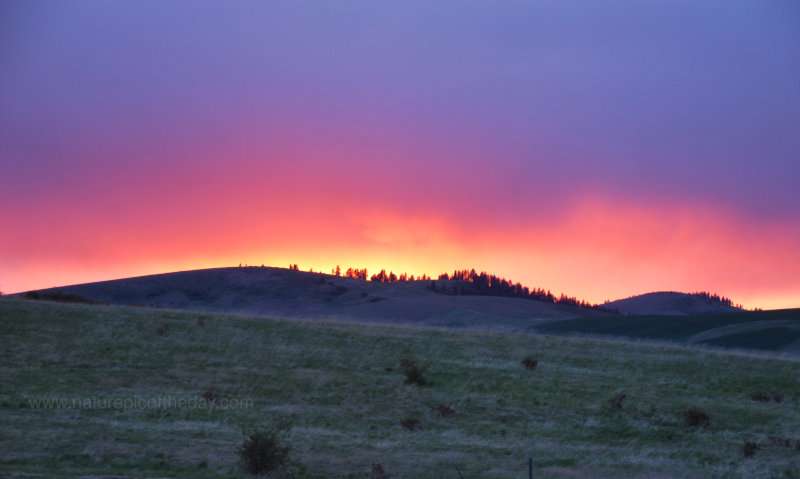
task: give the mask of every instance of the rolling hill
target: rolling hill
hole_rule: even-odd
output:
[[[547,322],[538,325],[536,329],[542,333],[559,334],[607,335],[641,339],[664,340],[733,348],[768,350],[796,354],[800,353],[800,309],[779,310],[705,314],[689,316],[665,315],[635,315],[600,318],[578,318]]]
[[[558,334],[606,335],[642,339],[702,344],[714,346],[777,351],[795,354],[800,353],[800,310],[762,311],[744,311],[704,295],[677,293],[653,293],[616,301],[603,305],[621,310],[626,315],[537,300],[495,296],[443,294],[443,290],[454,291],[464,283],[438,280],[436,290],[430,289],[431,281],[408,281],[384,283],[281,268],[261,267],[240,267],[199,270],[146,276],[55,288],[11,296],[133,306],[146,306],[166,309],[304,319],[333,319],[372,323],[384,323],[436,327]],[[642,310],[649,314],[630,314]]]
[[[743,310],[718,299],[707,295],[675,292],[654,292],[605,303],[603,306],[611,309],[615,309],[623,314],[650,315],[676,315],[681,316],[714,313],[738,312]]]
[[[610,316],[609,313],[573,306],[526,299],[492,296],[462,296],[443,294],[429,289],[430,281],[409,281],[389,283],[372,282],[332,275],[269,267],[239,267],[208,269],[146,276],[40,290],[41,296],[68,295],[106,304],[149,306],[175,309],[295,318],[336,318],[359,321],[400,323],[442,327],[485,328],[521,331],[529,330],[543,320]]]

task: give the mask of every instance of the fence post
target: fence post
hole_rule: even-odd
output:
[[[529,457],[528,464],[528,473],[529,479],[533,479],[533,466],[532,459],[533,458]]]

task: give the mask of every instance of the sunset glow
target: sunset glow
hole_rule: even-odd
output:
[[[580,19],[557,1],[544,5],[436,2],[414,7],[379,4],[302,6],[292,3],[198,5],[193,3],[10,2],[0,20],[2,65],[0,76],[0,290],[4,293],[163,272],[245,264],[330,271],[335,265],[430,275],[470,267],[597,303],[652,291],[712,291],[750,308],[800,308],[800,46],[796,8],[762,7],[755,3],[719,12],[708,6],[590,6]]]

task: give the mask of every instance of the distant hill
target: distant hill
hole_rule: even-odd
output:
[[[569,305],[526,299],[492,296],[469,296],[442,294],[441,289],[449,284],[449,289],[454,289],[453,282],[438,280],[439,290],[430,290],[431,281],[407,281],[384,283],[319,273],[272,267],[232,267],[171,273],[45,289],[27,295],[72,302],[85,301],[120,305],[151,306],[174,309],[297,318],[337,318],[361,321],[415,324],[431,326],[513,330],[530,330],[541,321],[585,317],[605,317],[610,313]]]
[[[765,311],[747,312],[730,305],[728,300],[713,295],[666,292],[647,294],[605,304],[626,314],[622,315],[563,303],[481,294],[462,280],[436,280],[435,290],[431,280],[383,282],[273,267],[233,267],[179,272],[60,287],[15,295],[28,298],[75,303],[102,303],[127,306],[143,306],[212,313],[229,313],[271,317],[336,319],[369,323],[383,323],[505,331],[529,331],[550,334],[589,334],[707,344],[719,346],[800,353],[800,310]],[[468,294],[454,293],[466,288]]]
[[[786,309],[780,310],[715,313],[689,316],[667,315],[621,315],[602,318],[582,318],[559,320],[541,324],[536,330],[542,333],[557,334],[604,335],[641,339],[664,340],[735,348],[777,351],[796,354],[800,352],[800,309]]]
[[[654,292],[606,303],[602,306],[615,309],[622,314],[653,315],[677,315],[681,316],[742,311],[742,309],[734,306],[725,298],[705,293]]]

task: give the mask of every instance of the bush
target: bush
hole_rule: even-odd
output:
[[[455,414],[455,410],[448,405],[444,404],[438,404],[432,408],[437,412],[439,416],[444,418],[449,417]]]
[[[209,404],[215,404],[219,398],[218,394],[217,394],[212,390],[214,389],[208,389],[203,393],[202,397],[205,402]]]
[[[751,397],[752,400],[760,402],[769,402],[770,400],[770,396],[762,391],[759,391],[752,394]]]
[[[98,304],[96,302],[82,296],[73,293],[53,292],[44,292],[33,291],[29,292],[26,292],[24,296],[27,299],[74,303]]]
[[[751,397],[754,401],[763,402],[770,402],[771,400],[777,403],[782,403],[784,398],[784,394],[773,392],[769,394],[761,391],[759,391],[752,394]]]
[[[372,463],[371,470],[370,479],[386,479],[387,477],[384,467],[381,463]]]
[[[749,458],[753,457],[758,449],[758,445],[755,442],[749,441],[744,443],[742,451],[744,457]]]
[[[528,370],[536,370],[538,366],[538,359],[532,356],[526,356],[521,362],[522,365]]]
[[[711,418],[708,412],[700,408],[696,407],[691,407],[685,411],[684,416],[685,423],[689,426],[694,427],[706,427],[710,425]]]
[[[412,431],[418,428],[420,424],[420,420],[413,418],[409,417],[404,419],[400,421],[400,425],[405,429],[411,431]]]
[[[406,378],[403,384],[415,384],[421,386],[431,385],[432,383],[423,376],[426,368],[418,365],[415,361],[407,359],[401,359],[400,364],[404,371]]]
[[[768,439],[773,446],[780,446],[788,448],[791,448],[796,441],[791,438],[779,436],[769,436]],[[800,440],[797,440],[798,444],[800,444]]]
[[[622,392],[615,395],[608,399],[608,406],[613,409],[621,410],[623,401],[627,397],[627,393]]]
[[[238,447],[236,452],[239,457],[242,468],[247,472],[254,475],[263,475],[274,471],[287,465],[290,450],[290,446],[283,444],[282,439],[276,431],[272,430],[259,430],[249,435],[245,440],[242,445]]]

